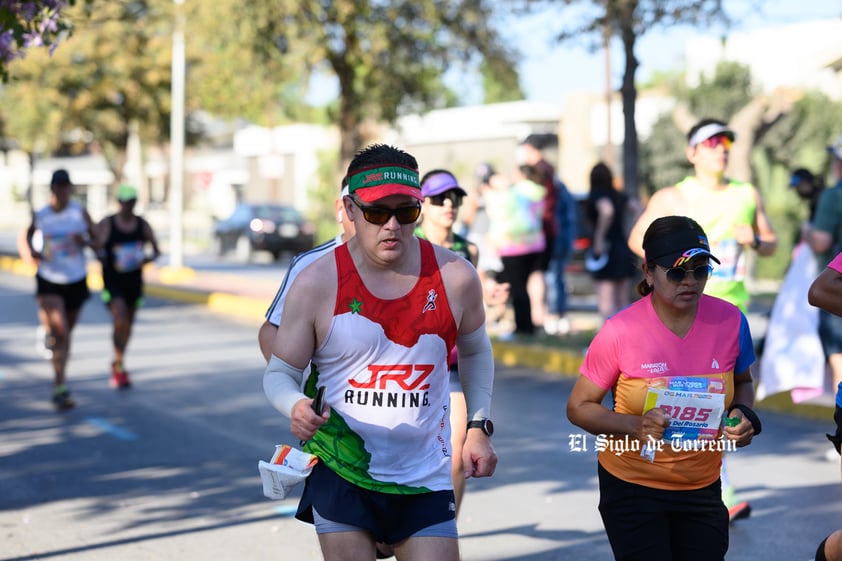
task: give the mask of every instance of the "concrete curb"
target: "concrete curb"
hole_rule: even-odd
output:
[[[262,323],[268,302],[263,299],[181,285],[177,283],[190,283],[196,273],[188,269],[176,272],[161,268],[155,276],[166,280],[147,280],[144,287],[147,295],[162,299],[189,304],[206,306],[210,311],[251,322],[258,326]],[[580,367],[584,358],[584,350],[578,350],[544,346],[539,344],[515,342],[492,339],[493,356],[496,362],[505,366],[531,368],[570,378],[578,377]],[[810,402],[794,404],[788,391],[768,397],[757,404],[757,410],[796,415],[800,417],[831,421],[834,410],[833,404]],[[0,269],[24,276],[35,276],[35,266],[14,256],[0,255]],[[92,263],[89,269],[88,283],[93,291],[101,290],[102,282],[98,263]]]
[[[548,372],[570,377],[577,377],[584,358],[583,353],[567,349],[545,347],[540,345],[520,344],[497,340],[493,340],[492,344],[495,361],[510,367],[524,367],[538,369]]]

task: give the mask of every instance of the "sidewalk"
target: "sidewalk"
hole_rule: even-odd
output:
[[[264,314],[275,295],[281,280],[253,277],[246,278],[238,275],[183,268],[179,270],[149,264],[144,271],[147,295],[163,299],[205,306],[211,311],[255,324],[255,333],[264,320]],[[541,336],[532,341],[503,341],[492,337],[494,357],[498,364],[513,367],[532,368],[567,377],[577,377],[589,341],[598,324],[598,317],[594,306],[587,303],[575,307],[568,313],[577,334],[566,337]],[[831,420],[833,415],[833,396],[826,395],[798,404],[793,403],[787,391],[769,397],[756,405],[758,409],[798,415],[804,417]],[[748,317],[755,340],[764,336],[773,300],[768,296],[755,298]],[[34,276],[35,268],[12,255],[0,254],[0,269],[17,274]],[[98,262],[92,262],[89,271],[89,285],[94,292],[102,289]]]

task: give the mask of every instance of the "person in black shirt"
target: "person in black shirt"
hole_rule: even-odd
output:
[[[117,192],[117,199],[120,205],[120,211],[103,219],[97,227],[98,235],[102,248],[101,252],[103,284],[102,298],[111,311],[113,324],[113,358],[110,385],[118,390],[130,387],[131,383],[124,365],[124,356],[129,340],[137,309],[142,303],[143,289],[142,266],[154,260],[161,254],[156,239],[148,222],[134,213],[138,189],[129,185],[121,185]],[[151,255],[147,250],[147,246],[151,246]]]

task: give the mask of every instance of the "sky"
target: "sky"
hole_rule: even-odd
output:
[[[524,56],[519,68],[522,87],[528,100],[555,103],[562,103],[567,94],[577,91],[602,91],[605,87],[605,60],[601,51],[594,54],[588,52],[585,42],[570,41],[560,45],[551,43],[552,29],[552,17],[538,16],[517,21],[511,26],[511,40],[516,42]],[[724,0],[724,9],[736,23],[731,27],[735,31],[747,31],[753,29],[778,26],[795,22],[842,17],[842,0]],[[697,29],[690,26],[670,29],[654,29],[637,40],[636,53],[639,64],[635,77],[638,83],[646,81],[657,71],[679,70],[683,67],[684,45],[688,37],[700,35],[722,35],[723,29]],[[625,63],[621,45],[614,39],[611,52],[612,88],[619,88]]]

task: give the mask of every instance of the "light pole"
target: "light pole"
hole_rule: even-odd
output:
[[[170,217],[170,233],[169,266],[176,270],[180,269],[183,265],[183,215],[185,124],[185,56],[183,0],[174,0],[175,8],[175,29],[173,35],[171,81],[170,166],[170,190],[169,195]]]

